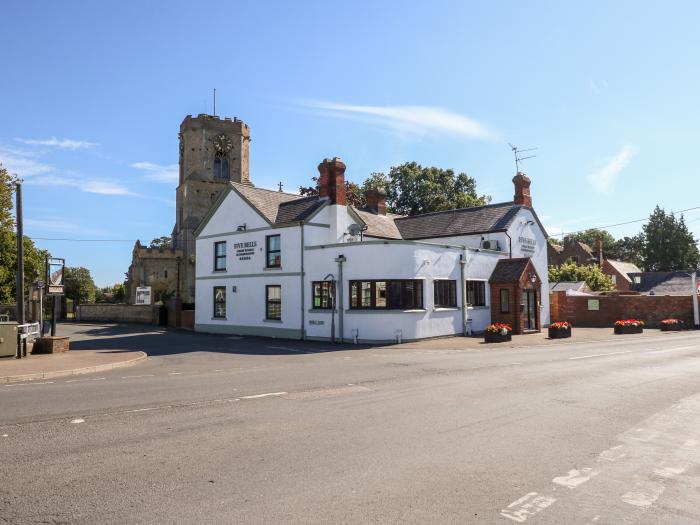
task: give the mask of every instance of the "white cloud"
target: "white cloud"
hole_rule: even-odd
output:
[[[439,134],[471,139],[496,140],[496,135],[484,125],[475,120],[443,108],[427,106],[381,106],[355,105],[322,101],[303,102],[304,106],[312,109],[318,114],[329,117],[360,121],[375,125],[387,127],[403,135],[429,136]]]
[[[12,174],[16,174],[21,178],[34,176],[51,171],[53,167],[38,160],[35,155],[27,152],[2,146],[0,149],[0,163]]]
[[[587,176],[588,180],[595,190],[601,193],[612,193],[621,172],[628,166],[632,159],[638,152],[636,148],[630,145],[626,145],[615,156],[610,159],[599,169]]]
[[[165,165],[161,165],[145,161],[141,162],[131,163],[131,167],[141,170],[145,173],[147,178],[155,181],[171,183],[179,181],[179,167],[177,164]]]
[[[589,86],[592,92],[598,95],[600,94],[608,88],[608,82],[604,79],[596,81],[595,79],[591,78],[589,80]]]
[[[51,147],[55,147],[61,149],[67,149],[72,150],[92,148],[99,144],[86,141],[66,139],[59,139],[55,137],[52,137],[48,139],[28,139],[18,138],[15,140],[28,145],[34,145]]]
[[[60,217],[46,217],[42,218],[27,218],[23,221],[28,230],[43,232],[52,232],[75,233],[99,235],[107,233],[104,230],[85,226],[73,222],[67,221]]]
[[[73,187],[87,193],[104,195],[131,196],[140,196],[140,195],[117,183],[108,180],[90,179],[81,179],[73,177],[69,177],[53,175],[47,175],[45,176],[30,179],[25,183],[30,184],[44,186],[56,186]]]

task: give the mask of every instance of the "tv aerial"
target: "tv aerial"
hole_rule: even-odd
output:
[[[537,150],[537,147],[525,149],[520,149],[512,143],[508,143],[510,147],[513,152],[516,166],[516,172],[520,172],[520,164],[523,160],[530,159],[536,157],[536,155],[521,156],[525,153]]]

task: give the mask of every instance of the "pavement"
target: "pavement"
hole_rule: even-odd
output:
[[[700,332],[663,333],[623,336],[574,329],[580,340],[551,343],[527,335],[532,344],[516,346],[488,345],[464,339],[465,347],[451,348],[455,341],[439,340],[372,348],[197,334],[131,326],[66,325],[76,353],[107,349],[146,350],[150,357],[133,368],[54,380],[0,385],[0,479],[13,481],[0,486],[0,518],[6,523],[377,523],[697,524],[700,515]]]

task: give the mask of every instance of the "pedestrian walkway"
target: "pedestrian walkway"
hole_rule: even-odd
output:
[[[0,359],[0,384],[71,376],[109,370],[116,368],[131,366],[147,359],[147,354],[141,351],[124,351],[114,350],[84,351],[80,350],[48,355],[30,355],[26,358],[20,359],[9,357]]]

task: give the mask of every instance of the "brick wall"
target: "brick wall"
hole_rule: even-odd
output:
[[[619,294],[588,296],[567,296],[565,292],[555,292],[550,295],[551,321],[569,321],[575,326],[606,327],[612,326],[616,320],[634,318],[641,319],[650,327],[658,327],[660,321],[665,318],[676,317],[682,319],[689,325],[693,325],[693,305],[691,296],[670,296],[626,295]],[[589,300],[598,300],[599,310],[589,310]]]
[[[76,306],[76,320],[81,321],[113,322],[122,323],[139,323],[158,324],[158,318],[159,306],[155,305],[137,305],[115,304],[85,304]]]

